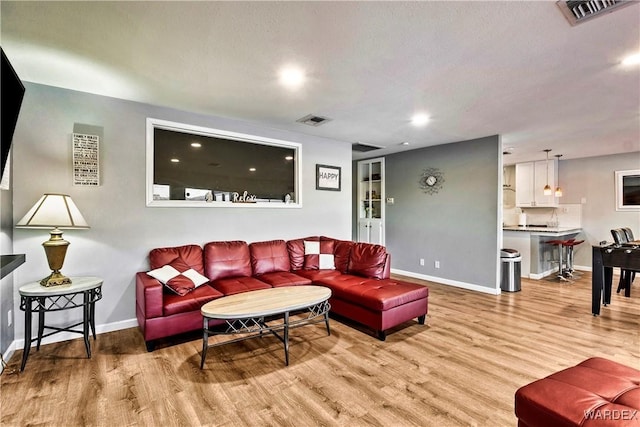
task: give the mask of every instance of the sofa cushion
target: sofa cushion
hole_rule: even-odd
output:
[[[197,288],[183,296],[171,293],[165,293],[163,297],[163,315],[166,316],[192,311],[199,311],[204,304],[210,301],[224,296],[221,292],[208,285],[204,285]]]
[[[348,272],[351,250],[351,249],[355,242],[349,241],[335,241],[334,250],[334,256],[335,268],[342,273],[345,274]]]
[[[335,269],[334,256],[333,254],[334,250],[334,241],[332,240],[309,241],[305,240],[304,242],[305,254],[304,269],[310,270],[317,269]]]
[[[163,283],[167,288],[179,295],[185,295],[199,286],[209,281],[207,278],[188,266],[181,258],[177,258],[170,263],[160,268],[149,271],[147,274]]]
[[[242,241],[223,241],[219,242],[210,242],[204,245],[204,274],[212,281],[224,278],[241,277],[250,277],[252,274],[249,248],[246,242]]]
[[[221,292],[225,295],[230,295],[250,291],[262,289],[270,289],[272,286],[253,277],[232,277],[230,278],[222,278],[211,282],[211,285],[217,290]]]
[[[351,249],[348,273],[365,277],[374,278],[383,278],[387,254],[384,246],[360,242],[354,244]]]
[[[339,276],[342,274],[337,270],[308,270],[302,269],[297,271],[296,269],[295,274],[303,277],[315,282],[323,278],[327,278],[332,277]]]
[[[413,301],[427,298],[429,291],[427,287],[413,283],[390,279],[371,279],[350,275],[339,275],[339,276],[319,278],[316,282],[316,284],[329,287],[332,291],[332,297],[349,301],[354,304],[363,306],[376,311],[383,311],[391,309]]]
[[[304,246],[304,241],[319,241],[321,237],[317,236],[304,238],[287,241],[286,245],[289,256],[290,262],[290,270],[293,271],[300,270],[304,268],[305,255]]]
[[[255,242],[249,245],[251,264],[253,275],[261,275],[266,273],[279,272],[288,272],[290,268],[289,254],[284,240],[271,240],[273,241]]]
[[[267,283],[273,287],[289,286],[306,285],[312,285],[312,280],[290,272],[272,272],[256,276],[256,278],[263,282]]]
[[[180,258],[191,268],[201,274],[204,274],[203,263],[203,255],[202,248],[197,245],[184,245],[186,246],[171,247],[157,248],[150,251],[149,258],[150,270],[154,270],[169,264],[176,259]]]

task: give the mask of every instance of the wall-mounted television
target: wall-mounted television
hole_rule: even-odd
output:
[[[4,174],[5,167],[11,146],[12,140],[24,94],[25,88],[2,49],[0,47],[1,55],[1,65],[0,74],[1,78],[0,95],[1,102],[0,109],[1,114],[0,123],[0,147],[1,151],[0,166],[1,166],[0,177]]]

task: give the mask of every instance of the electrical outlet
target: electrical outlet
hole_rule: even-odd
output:
[[[11,326],[12,324],[13,319],[12,310],[9,310],[7,314],[8,316],[8,326]]]
[[[420,262],[420,266],[424,266],[425,265],[425,261],[422,257],[419,261]]]
[[[435,261],[435,263],[434,264],[436,269],[439,269],[440,267],[440,263],[439,261]]]

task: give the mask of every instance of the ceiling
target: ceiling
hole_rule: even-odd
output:
[[[640,50],[640,4],[636,3],[574,27],[570,26],[554,1],[338,2],[13,2],[1,1],[1,45],[23,80],[201,113],[250,121],[263,126],[353,143],[357,142],[383,147],[365,154],[353,153],[355,159],[498,134],[511,155],[505,157],[505,164],[544,158],[545,147],[566,159],[640,151],[640,66],[622,67],[621,59]],[[278,83],[278,71],[284,65],[296,65],[306,70],[307,82],[297,90],[288,90]],[[315,128],[295,121],[308,114],[327,117],[331,120]],[[419,110],[430,115],[429,125],[419,128],[410,125],[410,117]]]

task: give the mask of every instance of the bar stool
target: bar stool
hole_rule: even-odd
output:
[[[584,240],[569,239],[565,241],[564,240],[563,245],[566,249],[567,259],[567,266],[564,274],[570,277],[574,277],[577,273],[574,273],[575,271],[573,267],[574,255],[574,247],[580,244],[584,243]]]
[[[564,274],[564,245],[567,240],[549,240],[544,243],[557,246],[558,250],[558,270],[555,277],[561,281],[568,281]]]

